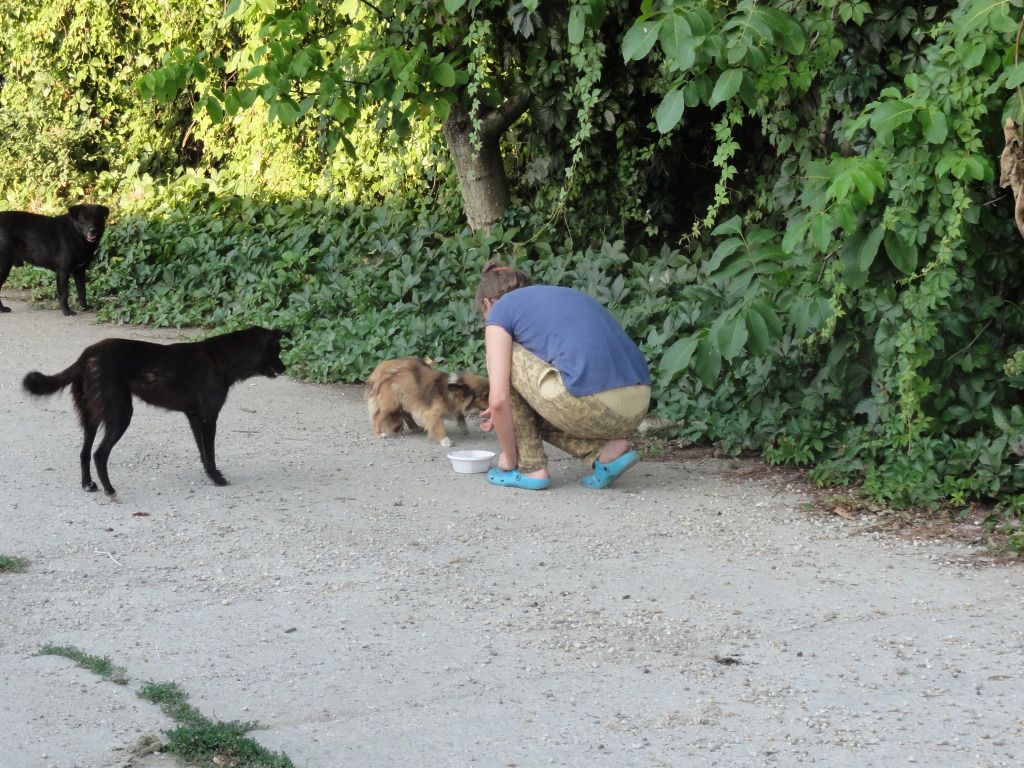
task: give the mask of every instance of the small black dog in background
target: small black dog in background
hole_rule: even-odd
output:
[[[27,263],[57,272],[57,291],[61,310],[65,316],[74,315],[68,304],[69,277],[74,277],[78,301],[83,311],[88,309],[86,298],[86,270],[92,262],[104,231],[109,209],[101,205],[74,205],[65,215],[53,217],[22,211],[0,212],[0,289],[6,280],[12,267]],[[0,313],[11,311],[0,302]]]
[[[107,464],[111,450],[129,426],[133,412],[132,394],[150,404],[170,410],[184,412],[188,418],[206,473],[216,485],[226,485],[227,481],[216,466],[214,446],[218,416],[233,383],[258,375],[274,378],[286,370],[280,358],[280,341],[286,334],[281,331],[252,327],[200,341],[165,345],[129,339],[107,339],[87,347],[71,367],[51,376],[32,371],[24,377],[23,387],[33,395],[51,395],[69,385],[84,433],[84,442],[80,454],[82,485],[86,491],[98,490],[90,471],[90,452],[99,427],[104,426],[104,436],[93,456],[99,478],[107,495],[114,496],[116,492],[109,480]]]

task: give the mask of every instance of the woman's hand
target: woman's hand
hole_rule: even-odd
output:
[[[491,416],[490,408],[488,408],[479,414],[481,421],[479,425],[480,429],[485,432],[489,432],[493,429],[493,424]]]

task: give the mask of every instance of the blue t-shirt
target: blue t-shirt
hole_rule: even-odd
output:
[[[558,370],[569,393],[579,397],[620,387],[636,385],[650,385],[650,375],[642,353],[609,312],[595,299],[575,289],[545,285],[534,285],[514,290],[502,296],[493,304],[485,324],[499,326],[509,333],[513,340]]]

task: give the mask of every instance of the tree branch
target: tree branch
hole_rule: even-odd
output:
[[[499,137],[525,112],[529,105],[530,95],[527,91],[518,91],[505,100],[499,107],[488,112],[483,118],[480,132],[482,140],[493,140]]]
[[[367,0],[361,0],[362,3],[366,5],[378,14],[382,18],[384,18],[383,14],[380,8],[375,5]]]

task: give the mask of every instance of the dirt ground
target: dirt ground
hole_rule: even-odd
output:
[[[809,492],[788,475],[757,471],[755,463],[708,458],[642,462],[610,490],[595,492],[578,485],[584,467],[560,453],[552,463],[556,484],[545,493],[492,488],[481,475],[455,475],[442,449],[419,436],[377,441],[370,436],[361,388],[260,379],[236,385],[220,418],[218,463],[232,484],[221,489],[207,482],[184,417],[141,405],[110,463],[118,501],[80,490],[77,459],[80,435],[68,395],[31,399],[19,386],[29,369],[52,373],[70,364],[84,346],[108,335],[171,341],[177,332],[97,325],[89,313],[69,318],[10,299],[14,312],[0,316],[0,555],[27,557],[27,571],[0,575],[0,761],[5,768],[175,766],[170,756],[130,757],[130,746],[175,724],[135,693],[144,681],[174,681],[208,718],[260,722],[252,737],[304,768],[575,766],[581,768],[740,766],[1019,766],[1024,758],[1024,568],[987,564],[968,544],[866,532],[859,520],[808,512]],[[35,654],[46,643],[71,645],[124,666],[132,681],[118,687],[60,657]],[[493,436],[476,431],[455,441],[463,448],[493,447]]]

